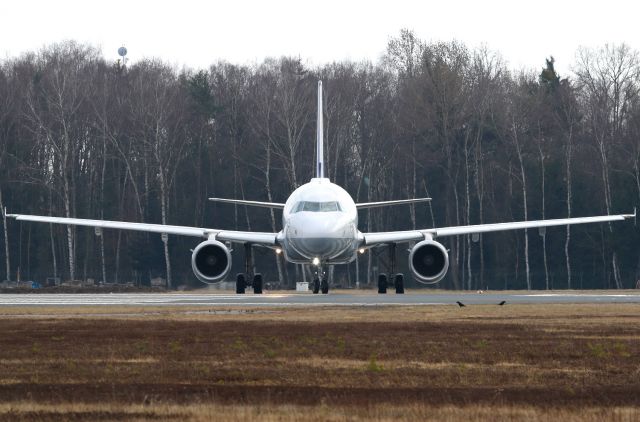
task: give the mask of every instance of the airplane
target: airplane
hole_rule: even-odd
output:
[[[318,84],[315,177],[293,191],[285,203],[279,203],[220,198],[208,198],[215,202],[278,209],[282,211],[282,229],[279,233],[233,231],[229,230],[143,223],[15,214],[6,214],[15,220],[94,227],[98,230],[105,228],[199,237],[205,239],[193,249],[191,261],[193,273],[201,282],[209,284],[223,281],[231,269],[231,244],[243,244],[245,248],[245,272],[249,273],[252,246],[272,248],[276,253],[283,253],[286,261],[297,264],[312,265],[317,269],[312,285],[313,293],[329,293],[329,284],[323,268],[328,265],[345,264],[355,261],[357,254],[378,246],[387,246],[390,252],[390,274],[397,294],[404,293],[404,274],[394,274],[396,244],[414,243],[409,252],[409,267],[415,280],[424,284],[435,284],[444,278],[450,268],[447,248],[435,239],[448,236],[471,235],[499,231],[618,221],[635,218],[637,213],[627,214],[486,224],[433,228],[414,230],[364,233],[358,230],[358,211],[362,209],[427,202],[432,198],[419,198],[377,202],[355,203],[348,192],[325,176],[323,153],[323,107],[322,80]],[[256,274],[248,281],[244,272],[236,277],[236,293],[243,294],[250,284],[255,294],[261,294],[263,289],[262,275]],[[385,273],[378,276],[378,293],[385,294],[389,280]]]

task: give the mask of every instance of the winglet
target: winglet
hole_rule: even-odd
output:
[[[637,209],[638,208],[634,207],[634,211],[633,214],[622,214],[621,216],[625,219],[629,219],[633,218],[635,221],[637,214]]]
[[[20,215],[16,214],[9,214],[7,213],[7,209],[5,206],[3,210],[3,217],[6,218],[16,218]]]
[[[634,221],[634,225],[637,225],[637,207],[634,207],[634,211],[633,214],[625,214],[621,216],[625,219],[633,219]]]

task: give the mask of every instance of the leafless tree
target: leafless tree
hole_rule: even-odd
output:
[[[159,189],[159,196],[161,223],[168,224],[170,212],[170,198],[176,173],[184,157],[187,139],[184,135],[183,108],[184,96],[179,87],[175,72],[169,67],[163,64],[152,61],[148,61],[137,64],[130,69],[132,80],[132,97],[131,112],[138,124],[138,140],[143,148],[143,156],[152,167],[146,169],[147,184],[149,175],[156,181]],[[173,287],[168,235],[163,237],[167,284],[169,288]]]
[[[11,82],[3,67],[0,67],[0,169],[6,169],[5,160],[7,153],[7,145],[9,141],[9,136],[15,123],[16,115],[15,105],[16,99],[16,85]],[[2,216],[3,223],[4,247],[6,271],[6,280],[11,280],[11,265],[9,243],[9,234],[5,209],[2,194],[3,187],[0,183],[0,212]],[[6,179],[6,174],[3,174],[3,179]]]
[[[77,172],[81,150],[86,147],[88,130],[86,115],[86,100],[94,90],[90,83],[89,75],[99,58],[97,50],[71,42],[66,42],[41,51],[37,57],[38,77],[34,79],[26,95],[30,128],[34,133],[45,155],[46,164],[54,182],[53,190],[60,187],[65,217],[75,217]],[[67,243],[69,278],[76,279],[76,253],[74,228],[67,226]]]
[[[11,211],[107,219],[279,231],[278,215],[240,207],[206,205],[208,196],[235,197],[282,202],[293,189],[313,176],[316,82],[322,78],[325,88],[325,127],[327,175],[346,189],[359,202],[428,195],[435,199],[428,206],[396,207],[360,213],[361,229],[370,231],[485,223],[522,219],[591,215],[631,209],[640,198],[640,106],[637,52],[624,45],[580,52],[576,78],[561,79],[549,64],[541,73],[510,73],[497,54],[484,47],[473,49],[457,42],[426,42],[405,29],[389,42],[384,58],[376,63],[339,62],[318,67],[307,65],[297,58],[268,59],[253,66],[217,63],[205,70],[176,69],[158,61],[144,59],[131,66],[107,62],[95,48],[71,42],[55,45],[17,59],[0,61],[0,208],[7,204]],[[541,243],[516,232],[442,239],[451,251],[451,273],[442,286],[455,288],[516,287],[526,280],[526,288],[554,288],[566,273],[567,286],[601,287],[610,281],[621,287],[638,267],[637,237],[617,234],[618,225],[543,230]],[[119,232],[96,237],[92,231],[51,225],[45,230],[3,219],[4,258],[0,265],[10,278],[13,266],[31,278],[53,276],[141,281],[160,271],[173,287],[183,282],[196,283],[185,255],[195,240],[173,236],[162,246],[156,235]],[[386,268],[387,253],[369,252],[347,268],[346,279],[370,283]],[[277,255],[256,253],[257,266],[287,284],[287,266]],[[602,186],[604,201],[592,201],[593,186]],[[399,256],[397,270],[407,272],[407,261]],[[296,268],[299,277],[310,277],[309,268]],[[544,280],[534,268],[544,266]],[[244,263],[234,258],[234,271]]]
[[[602,180],[606,210],[607,214],[611,214],[613,201],[611,185],[611,157],[620,144],[628,125],[630,110],[640,91],[640,56],[626,44],[617,46],[607,45],[597,50],[582,48],[578,51],[577,76],[587,123],[587,130],[594,139],[600,159]],[[622,288],[617,252],[613,249],[611,262],[616,288]],[[613,231],[611,224],[608,224],[609,232]]]

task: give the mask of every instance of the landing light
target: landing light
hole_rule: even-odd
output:
[[[316,258],[313,258],[312,263],[313,265],[318,266],[320,263],[320,259],[318,257],[314,257]]]
[[[280,248],[276,248],[275,250],[276,254],[280,254],[282,253],[282,249]]]
[[[365,248],[360,248],[359,251],[360,254],[364,254],[365,250]]]

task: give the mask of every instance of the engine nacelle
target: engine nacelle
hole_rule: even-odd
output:
[[[448,270],[449,264],[448,252],[443,245],[433,240],[428,239],[418,243],[412,249],[409,255],[409,265],[416,280],[425,284],[435,284],[445,277]]]
[[[192,262],[192,269],[195,275],[201,282],[209,284],[221,281],[227,275],[231,268],[232,258],[229,250],[225,245],[218,241],[214,240],[208,240],[201,243],[193,250],[191,264]]]

